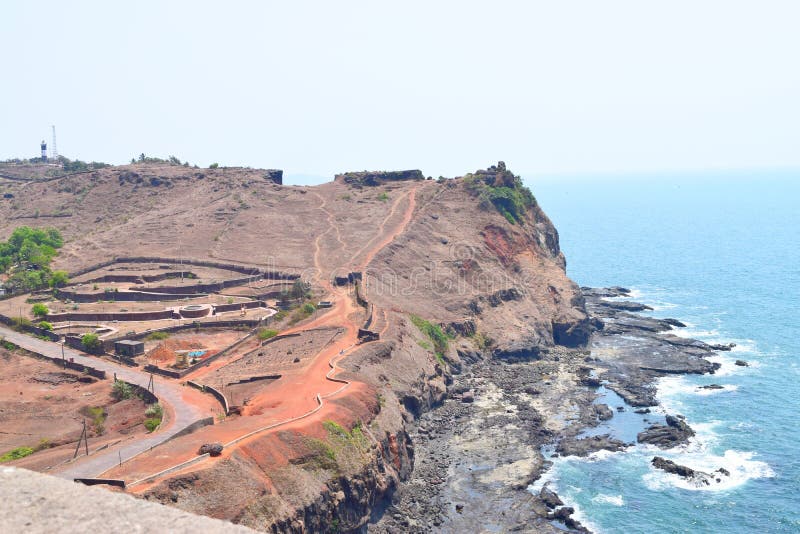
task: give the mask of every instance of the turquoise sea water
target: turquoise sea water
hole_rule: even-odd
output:
[[[678,318],[689,325],[682,334],[708,341],[738,343],[736,350],[720,355],[721,370],[715,375],[664,378],[659,384],[659,398],[669,413],[683,413],[698,435],[687,447],[665,451],[639,446],[626,453],[596,455],[588,459],[557,459],[547,478],[567,503],[578,509],[578,518],[595,531],[611,533],[650,532],[800,532],[800,327],[800,172],[739,172],[668,176],[578,177],[525,180],[559,230],[570,277],[583,286],[621,285],[634,289],[635,299],[655,306],[654,316]],[[696,488],[676,477],[650,468],[649,461],[656,453],[702,471],[726,467],[732,475],[724,484],[706,489]],[[726,386],[721,390],[698,390],[697,386],[714,383]],[[622,433],[632,435],[622,419],[615,417]],[[751,367],[733,366],[734,359],[747,359]]]

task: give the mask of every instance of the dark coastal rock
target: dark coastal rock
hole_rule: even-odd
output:
[[[710,384],[708,385],[700,386],[700,389],[717,390],[725,389],[724,388],[724,386],[717,384]]]
[[[630,290],[626,288],[618,286],[606,288],[599,288],[581,287],[582,294],[586,297],[607,298],[625,296],[630,295]]]
[[[599,300],[596,305],[617,310],[631,312],[636,312],[652,310],[654,309],[647,305],[640,303],[629,301],[611,301]]]
[[[660,469],[668,473],[674,474],[692,482],[697,486],[708,486],[715,482],[720,484],[722,477],[726,477],[730,476],[730,472],[724,468],[720,468],[710,473],[695,470],[686,466],[681,465],[665,458],[656,456],[650,462],[655,468]]]
[[[644,431],[637,434],[637,442],[651,444],[664,449],[671,448],[684,443],[688,442],[689,438],[694,436],[694,431],[683,420],[667,414],[666,419],[666,425],[653,425]]]
[[[559,442],[556,448],[556,452],[562,456],[572,456],[585,457],[592,453],[602,450],[617,452],[624,450],[627,446],[627,444],[619,440],[612,438],[608,434],[604,435],[581,438],[571,437],[566,437]]]
[[[661,457],[657,456],[652,459],[651,464],[655,467],[669,473],[677,475],[686,478],[690,478],[694,477],[696,472],[691,468],[677,464],[674,462]]]
[[[666,319],[662,319],[662,321],[672,326],[682,328],[686,327],[686,324],[676,319],[670,318],[664,318]]]
[[[749,365],[750,364],[746,361],[739,359],[735,361],[735,365],[744,367],[748,367]]]
[[[648,408],[641,408],[634,410],[634,413],[641,414],[647,414],[651,413],[651,410]]]
[[[539,496],[542,501],[548,508],[553,509],[564,504],[557,494],[546,487],[543,487],[540,491]]]
[[[605,404],[598,404],[594,406],[594,410],[599,420],[604,421],[611,419],[613,416],[613,411]]]
[[[730,351],[737,346],[736,345],[735,343],[729,343],[727,344],[712,344],[708,346],[713,350],[718,351]]]

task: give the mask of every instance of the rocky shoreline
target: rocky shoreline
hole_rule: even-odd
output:
[[[618,415],[605,404],[597,404],[598,388],[604,387],[618,394],[626,403],[621,409],[637,414],[649,425],[635,437],[637,441],[666,449],[685,442],[695,434],[680,414],[657,415],[649,410],[657,405],[655,379],[669,374],[714,373],[720,366],[706,359],[717,351],[731,350],[732,345],[710,345],[671,333],[684,325],[676,319],[656,319],[641,314],[648,306],[617,297],[630,297],[630,290],[617,288],[582,288],[585,304],[595,328],[587,351],[558,347],[541,350],[533,358],[512,361],[483,357],[473,352],[460,352],[464,365],[454,367],[448,397],[441,406],[420,416],[408,433],[414,446],[415,466],[409,480],[402,484],[387,507],[376,511],[366,530],[377,533],[404,532],[471,532],[488,531],[539,532],[588,531],[571,517],[575,511],[545,486],[535,496],[527,488],[551,466],[542,451],[551,450],[551,456],[588,455],[599,450],[621,451],[635,443],[590,431]],[[725,473],[696,473],[686,467],[654,460],[655,467],[707,484]]]

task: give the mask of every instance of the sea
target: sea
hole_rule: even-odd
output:
[[[800,258],[800,171],[771,170],[614,175],[525,177],[526,182],[559,231],[569,276],[580,285],[630,287],[634,300],[653,306],[652,316],[677,318],[688,325],[674,333],[714,343],[736,343],[734,350],[715,357],[722,367],[715,375],[671,376],[658,381],[658,398],[665,413],[682,414],[697,434],[688,445],[664,451],[640,444],[620,453],[601,452],[586,458],[553,458],[553,467],[530,489],[535,492],[545,483],[576,509],[576,519],[597,533],[685,533],[800,532]],[[725,467],[731,474],[721,484],[699,487],[649,465],[656,454],[703,472]],[[646,423],[628,410],[617,414],[602,430],[632,442]],[[602,400],[613,408],[625,404],[616,394],[601,387]],[[748,368],[733,365],[738,358],[749,362]],[[699,389],[707,384],[720,384],[723,389]]]

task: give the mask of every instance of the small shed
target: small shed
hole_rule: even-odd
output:
[[[120,356],[131,357],[131,358],[144,353],[144,344],[142,341],[126,340],[123,340],[115,342],[115,353]]]

